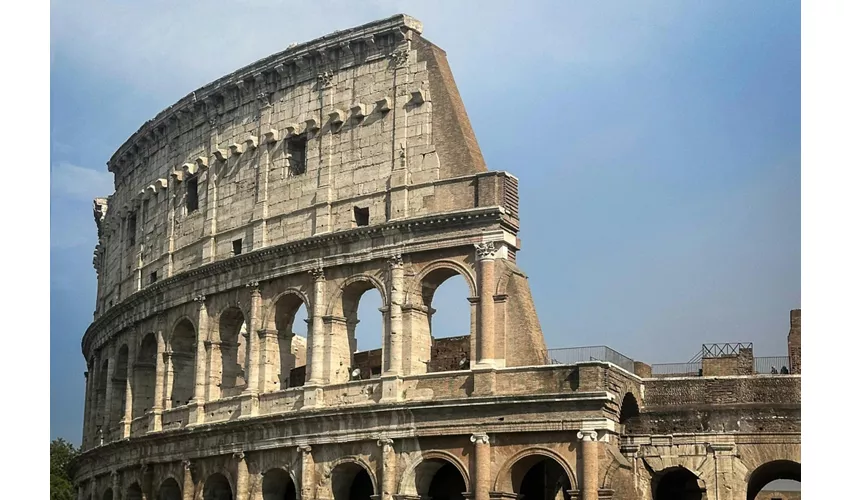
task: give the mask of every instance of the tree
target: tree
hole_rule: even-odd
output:
[[[50,500],[74,500],[75,496],[74,487],[70,475],[70,466],[73,458],[78,454],[78,450],[70,443],[61,438],[51,441],[50,448]]]

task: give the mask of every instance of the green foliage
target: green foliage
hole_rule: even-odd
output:
[[[63,439],[59,438],[50,442],[50,500],[74,500],[76,495],[70,476],[70,466],[73,459],[79,452],[74,446]]]

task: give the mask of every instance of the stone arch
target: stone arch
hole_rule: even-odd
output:
[[[201,486],[201,500],[232,500],[236,497],[233,487],[235,483],[231,480],[230,475],[223,471],[216,471],[206,477]]]
[[[469,492],[471,486],[469,472],[461,461],[454,454],[441,450],[429,450],[422,453],[413,460],[404,472],[398,486],[398,495],[420,495],[417,492],[417,469],[424,463],[428,461],[442,461],[455,467],[463,479],[465,487],[465,491]]]
[[[309,320],[311,308],[309,298],[300,290],[290,287],[275,296],[271,301],[263,321],[268,347],[264,356],[270,368],[266,377],[261,377],[260,383],[264,392],[303,385],[306,378],[306,368],[312,356],[308,339],[310,327],[305,337],[296,337],[294,332],[295,320],[302,307],[306,308],[306,312]]]
[[[623,427],[623,431],[627,432],[630,428],[630,422],[633,424],[640,414],[639,406],[636,398],[633,393],[630,391],[625,393],[620,402],[619,409],[619,424]]]
[[[300,486],[297,481],[294,472],[287,467],[271,467],[262,473],[260,488],[262,500],[301,500]]]
[[[215,337],[211,345],[208,384],[210,388],[210,399],[214,400],[220,397],[230,397],[240,394],[247,385],[247,321],[248,315],[237,305],[228,305],[216,317]]]
[[[140,485],[138,481],[137,481],[130,484],[127,488],[125,495],[122,496],[124,500],[142,500],[142,490]]]
[[[174,320],[169,331],[168,341],[167,343],[170,348],[172,338],[176,329],[181,323],[185,321],[189,323],[194,331],[198,332],[196,321],[189,315],[183,314]],[[198,337],[200,340],[201,336],[199,332]]]
[[[338,316],[345,313],[343,310],[345,306],[344,301],[345,295],[347,290],[354,293],[358,299],[364,293],[372,288],[377,289],[381,296],[381,300],[383,307],[388,305],[387,293],[384,285],[380,279],[368,274],[362,273],[347,278],[338,286],[327,306],[326,315],[331,316]],[[361,283],[368,283],[368,285],[361,287],[357,285]]]
[[[424,281],[432,272],[444,269],[452,270],[456,275],[461,275],[467,283],[470,293],[470,297],[477,296],[477,284],[473,272],[465,265],[449,259],[441,259],[429,263],[418,272],[414,278],[413,285],[413,290],[421,290]],[[407,302],[410,302],[410,291],[406,291]]]
[[[133,368],[133,393],[132,418],[142,417],[145,413],[153,408],[154,404],[156,379],[157,345],[156,336],[152,331],[143,336],[139,343]]]
[[[329,465],[328,472],[325,474],[324,489],[330,489],[327,492],[333,500],[366,500],[359,498],[351,498],[349,494],[351,489],[358,478],[357,476],[363,471],[371,484],[372,495],[379,491],[376,477],[370,466],[365,461],[358,457],[354,456],[345,456],[334,461]]]
[[[172,476],[170,474],[161,481],[156,498],[158,500],[182,500],[182,489],[178,480]]]
[[[536,457],[542,457],[542,460],[551,459],[563,469],[572,489],[578,489],[578,484],[575,472],[564,457],[552,449],[536,446],[523,449],[506,460],[496,476],[494,487],[496,491],[512,493],[519,493],[519,485],[514,477],[515,474],[514,467],[522,461],[527,461]]]
[[[747,500],[753,500],[756,496],[766,485],[775,480],[780,479],[791,480],[801,482],[801,463],[793,460],[779,459],[765,462],[746,474],[745,478],[747,486]]]
[[[102,494],[100,498],[102,499],[100,500],[113,500],[114,497],[112,488],[107,488]]]
[[[684,466],[679,465],[663,469],[653,473],[651,484],[652,496],[652,500],[704,500],[706,493],[706,486],[705,481],[689,468]]]
[[[124,417],[125,410],[127,402],[126,399],[126,390],[127,374],[129,359],[129,348],[127,344],[123,344],[118,348],[115,360],[115,365],[112,378],[113,384],[112,399],[110,409],[111,414],[109,420],[113,426],[117,425]]]
[[[169,400],[172,407],[185,405],[193,398],[195,385],[195,364],[196,342],[200,341],[195,326],[188,317],[182,317],[175,325],[169,337],[169,345],[171,369],[173,374],[171,378],[170,396]]]

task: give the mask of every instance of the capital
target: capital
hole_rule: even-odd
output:
[[[576,434],[579,440],[587,442],[596,441],[598,437],[598,433],[594,430],[581,430]]]
[[[233,459],[237,461],[241,461],[245,459],[245,455],[243,451],[238,451],[233,454]]]
[[[256,280],[251,280],[253,281],[249,281],[246,285],[246,287],[254,290],[255,291],[259,291],[259,287],[260,283]]]
[[[190,460],[186,459],[182,461],[182,466],[183,464],[184,471],[191,471],[193,467],[194,466]]]
[[[304,453],[309,453],[313,450],[312,449],[310,445],[298,445],[297,448],[299,452]]]
[[[110,475],[113,480],[113,481],[117,481],[119,477],[119,472],[116,470],[112,470],[114,471],[111,471]]]
[[[325,279],[324,270],[322,267],[316,267],[308,271],[314,281],[320,281]]]
[[[475,244],[476,252],[477,256],[479,260],[490,260],[495,259],[497,249],[494,242],[490,241],[491,242],[484,242],[479,244]]]
[[[476,433],[471,435],[470,440],[472,443],[479,444],[488,444],[489,442],[489,436],[485,433]]]
[[[402,268],[404,263],[403,261],[403,257],[400,253],[392,256],[388,259],[388,263],[391,269],[398,269]]]
[[[201,303],[203,305],[206,299],[206,296],[201,294],[202,295],[198,295],[192,299],[195,300],[193,301]]]
[[[392,439],[385,436],[381,436],[377,441],[377,445],[380,447],[384,448],[384,449],[392,447],[392,446],[394,442]]]

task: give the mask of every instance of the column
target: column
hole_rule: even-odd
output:
[[[124,414],[122,420],[121,438],[129,438],[131,433],[133,404],[133,388],[135,356],[135,337],[128,343],[128,359],[125,385],[124,389],[125,393],[124,397],[125,403]]]
[[[320,267],[310,271],[313,278],[314,289],[309,339],[310,343],[310,358],[308,364],[307,385],[320,385],[324,382],[326,378],[323,367],[324,363],[324,323],[323,319],[325,306],[324,302],[325,286],[325,278],[323,269]]]
[[[474,500],[489,500],[490,480],[490,453],[489,436],[485,433],[477,433],[472,435],[470,439],[474,444]]]
[[[388,345],[384,346],[384,352],[388,354],[388,361],[384,367],[387,374],[401,375],[402,368],[403,336],[403,326],[402,307],[404,300],[404,270],[403,259],[401,255],[396,255],[389,260],[390,272],[390,330],[387,341]]]
[[[494,358],[494,300],[495,288],[494,273],[496,248],[493,241],[476,245],[476,249],[478,260],[478,292],[479,296],[478,307],[478,334],[477,339],[479,356],[477,362],[483,364],[492,365]]]
[[[85,498],[85,494],[84,489],[82,485],[82,483],[78,483],[76,487],[77,487],[77,499],[80,500],[84,500]]]
[[[97,480],[96,476],[92,476],[91,483],[91,488],[90,495],[92,500],[99,500],[97,497]]]
[[[194,491],[195,487],[194,482],[192,476],[192,472],[193,464],[188,460],[183,460],[182,464],[184,469],[183,481],[182,496],[182,500],[193,500],[194,496]]]
[[[244,452],[237,452],[233,454],[233,458],[237,463],[236,492],[235,500],[248,500],[248,496],[250,491],[249,483],[250,479],[246,458]]]
[[[162,381],[163,391],[163,406],[165,410],[171,410],[173,405],[172,400],[172,396],[174,376],[173,355],[173,351],[167,349],[161,356],[163,371],[163,377]]]
[[[84,371],[85,383],[85,393],[84,410],[83,427],[82,444],[81,448],[85,450],[88,446],[90,421],[92,382],[93,377],[89,375],[92,371]]]
[[[301,500],[313,500],[314,496],[313,465],[313,458],[311,453],[312,449],[310,445],[299,445],[297,448],[301,455],[301,483],[302,489],[301,496]]]
[[[199,303],[199,310],[197,322],[198,331],[196,333],[195,385],[192,402],[201,408],[205,401],[205,375],[206,357],[205,336],[207,329],[208,314],[206,309],[205,296],[199,295],[194,300]],[[199,414],[204,413],[199,409]]]
[[[380,500],[393,500],[395,469],[395,456],[392,439],[385,437],[381,437],[377,443],[381,450],[381,469]]]
[[[581,486],[582,496],[582,500],[598,500],[598,455],[597,432],[593,430],[582,430],[578,432],[577,437],[581,440],[582,468]]]
[[[118,471],[112,471],[111,474],[112,484],[113,500],[116,500],[121,497],[120,481],[120,477]]]
[[[99,351],[95,353],[93,365],[92,396],[91,400],[92,402],[90,413],[90,425],[91,447],[99,446],[100,438],[98,431],[99,403],[99,397],[98,393],[99,387],[99,376],[101,360],[101,352]]]
[[[283,363],[281,359],[278,364],[274,363],[275,359],[279,358],[278,335],[278,331],[273,329],[265,329],[257,331],[257,336],[260,345],[259,382],[259,392],[264,393],[286,388],[282,386],[276,388],[274,382],[277,377],[275,366],[278,370],[282,369]]]
[[[260,363],[260,349],[258,332],[260,327],[261,317],[262,299],[258,281],[254,281],[248,284],[251,289],[251,302],[250,315],[248,327],[248,338],[247,353],[248,363],[248,381],[246,391],[250,394],[255,395],[259,393]]]
[[[152,409],[152,417],[149,429],[151,431],[157,431],[161,430],[161,415],[164,407],[165,391],[165,383],[164,379],[165,371],[164,360],[165,346],[164,337],[162,329],[158,329],[156,333],[157,347],[157,353],[155,359],[155,375],[154,398]]]
[[[113,423],[111,421],[112,414],[111,409],[112,405],[114,385],[113,380],[115,368],[115,361],[116,354],[114,348],[107,360],[107,367],[106,388],[104,408],[103,427],[103,434],[107,439],[111,438],[110,431]]]

